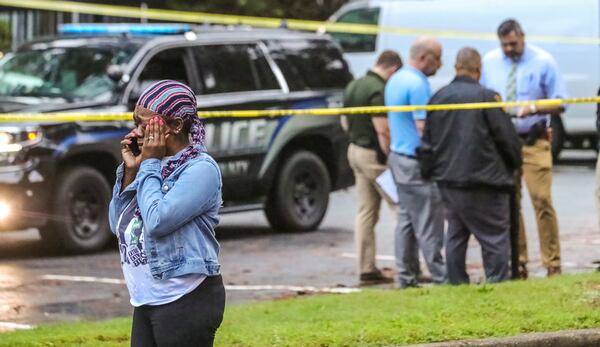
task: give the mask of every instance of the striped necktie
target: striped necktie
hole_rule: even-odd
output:
[[[506,101],[516,101],[517,91],[517,85],[516,81],[517,73],[517,62],[513,61],[512,64],[511,68],[508,75],[506,87]]]

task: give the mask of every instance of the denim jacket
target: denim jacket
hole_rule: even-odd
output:
[[[220,170],[214,159],[206,153],[202,153],[179,167],[165,179],[161,178],[161,159],[145,159],[141,164],[135,180],[121,192],[121,187],[124,171],[123,163],[117,168],[117,177],[109,210],[109,219],[112,232],[117,234],[117,223],[129,223],[133,216],[135,209],[132,204],[139,206],[144,226],[144,247],[152,275],[156,279],[172,278],[192,273],[204,274],[208,276],[218,275],[220,268],[218,261],[219,247],[214,230],[219,221],[218,212],[222,202],[222,183]],[[173,159],[182,154],[178,153]]]

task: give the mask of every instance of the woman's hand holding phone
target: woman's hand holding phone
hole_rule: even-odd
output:
[[[124,137],[124,138],[121,142],[121,152],[124,163],[127,169],[133,169],[137,171],[140,165],[142,160],[140,155],[141,153],[139,147],[137,143],[138,139],[134,132],[132,131]],[[135,152],[137,148],[137,154]]]
[[[140,166],[141,162],[141,155],[134,155],[135,147],[139,151],[137,144],[138,139],[133,130],[123,138],[121,142],[121,152],[124,164],[125,170],[121,185],[121,192],[130,184],[134,181]]]
[[[155,117],[150,120],[145,129],[144,134],[143,145],[141,149],[138,144],[139,139],[134,131],[127,134],[121,142],[121,154],[126,168],[136,172],[143,160],[153,158],[162,159],[166,154],[166,139],[168,136],[168,129],[163,120],[159,117]]]

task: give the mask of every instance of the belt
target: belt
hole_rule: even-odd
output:
[[[545,132],[536,139],[542,139],[549,140],[548,134]],[[521,139],[523,140],[527,140],[528,138],[528,134],[518,134]]]
[[[360,144],[353,142],[350,143],[352,144],[359,147],[366,149],[372,150],[376,150],[377,148],[378,147],[365,145],[364,144]]]
[[[412,155],[396,152],[392,152],[395,154],[399,156],[400,156],[412,159],[416,159],[418,158],[414,155]]]

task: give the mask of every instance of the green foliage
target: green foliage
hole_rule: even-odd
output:
[[[177,10],[186,10],[224,14],[254,16],[285,18],[316,20],[325,20],[342,5],[349,0],[230,0],[208,1],[166,0],[166,7]]]
[[[600,327],[600,273],[594,273],[481,286],[448,286],[402,290],[367,290],[361,293],[346,295],[317,295],[285,300],[228,306],[223,324],[217,334],[216,346],[383,346],[516,335],[524,333]],[[45,326],[29,331],[0,334],[0,347],[49,346],[63,347],[72,346],[127,346],[131,322],[128,318],[109,321],[68,325]]]
[[[0,20],[0,51],[5,52],[9,50],[10,50],[11,44],[11,34],[10,25],[8,21]]]

